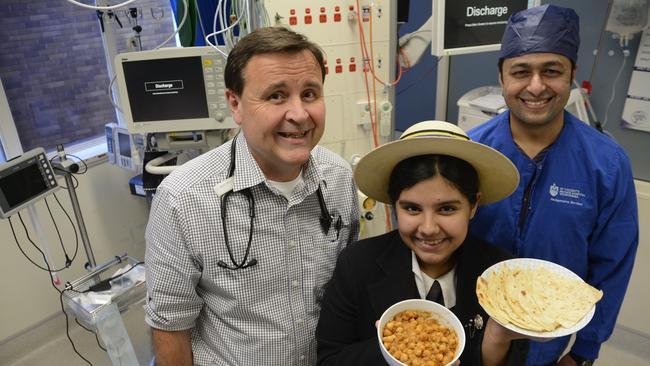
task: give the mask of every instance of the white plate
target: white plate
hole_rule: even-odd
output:
[[[498,321],[488,309],[484,309],[492,318],[495,321],[506,328],[517,333],[536,339],[541,340],[560,337],[575,333],[587,325],[591,320],[595,312],[595,306],[594,304],[584,317],[573,326],[569,328],[561,326],[553,331],[543,332],[533,331],[521,328],[511,323],[505,324]],[[504,267],[512,268],[516,266],[520,267],[537,268],[544,267],[552,271],[571,278],[582,280],[579,276],[570,270],[562,266],[555,263],[543,260],[530,258],[518,258],[500,262],[491,266],[482,273],[481,277],[486,278],[491,273],[500,271]]]

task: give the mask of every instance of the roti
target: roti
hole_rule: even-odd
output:
[[[551,332],[559,328],[570,328],[574,326],[584,318],[602,297],[602,291],[594,288],[572,273],[562,267],[569,274],[554,270],[546,266],[531,264],[525,265],[521,263],[510,265],[504,263],[496,265],[493,271],[488,271],[478,278],[476,291],[479,302],[489,315],[503,325],[510,324],[523,329],[540,333]]]

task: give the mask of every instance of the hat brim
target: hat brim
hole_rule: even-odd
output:
[[[510,195],[517,188],[519,181],[519,174],[513,163],[501,153],[491,147],[468,140],[442,137],[423,137],[390,142],[371,151],[358,162],[354,170],[354,178],[359,189],[369,197],[384,203],[391,203],[388,193],[388,188],[390,176],[396,165],[403,160],[414,156],[436,154],[452,156],[464,160],[473,166],[478,174],[481,195],[480,204],[486,204],[496,202]]]

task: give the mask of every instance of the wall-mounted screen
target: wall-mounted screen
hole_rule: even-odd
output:
[[[193,131],[233,128],[237,126],[230,116],[230,112],[225,96],[225,84],[223,80],[225,60],[219,52],[211,47],[190,47],[186,48],[169,48],[156,50],[118,54],[115,59],[116,79],[119,92],[121,107],[126,125],[130,133],[147,133]]]
[[[42,148],[36,148],[18,157],[0,165],[0,218],[7,218],[18,211],[34,203],[59,188],[54,173],[50,164],[46,157],[45,152]]]
[[[448,1],[442,0],[433,0],[432,12],[433,17],[432,54],[438,56],[443,56],[499,50],[501,38],[509,17],[513,14],[529,7],[538,5],[539,1],[519,0],[495,0],[491,1],[461,0]]]

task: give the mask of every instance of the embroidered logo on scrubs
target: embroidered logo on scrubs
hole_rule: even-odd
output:
[[[580,206],[584,205],[584,200],[586,196],[580,189],[564,187],[559,186],[554,182],[549,188],[549,193],[551,197],[550,201],[554,202]]]

